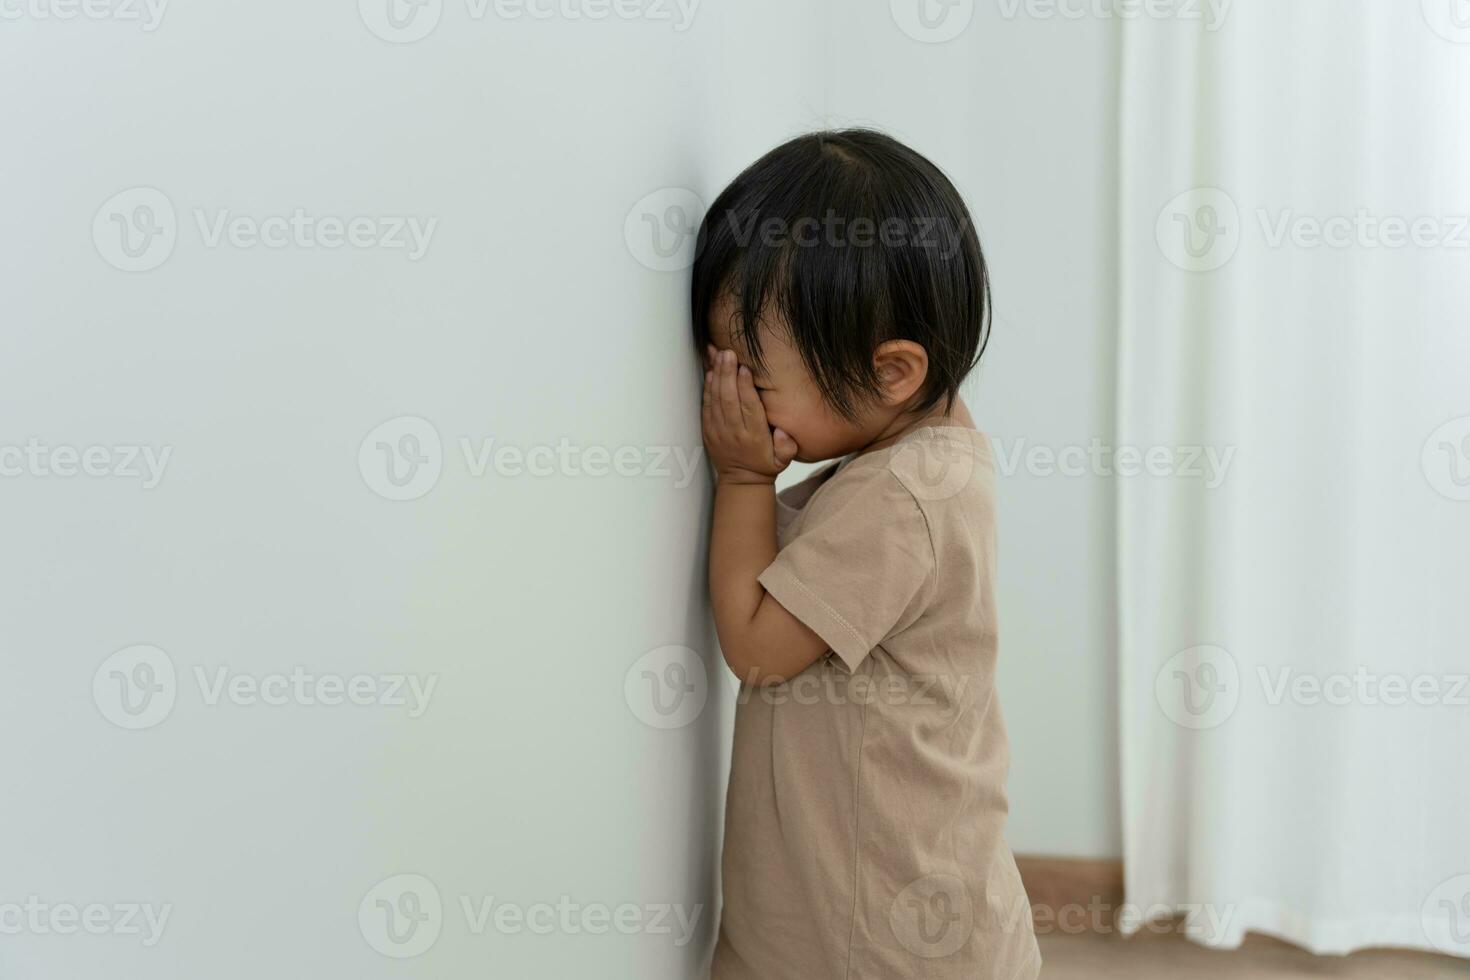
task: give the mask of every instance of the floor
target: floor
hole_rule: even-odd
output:
[[[1218,951],[1201,947],[1177,935],[1153,935],[1142,932],[1126,940],[1115,934],[1055,934],[1038,936],[1044,962],[1040,980],[1264,980],[1296,980],[1300,978],[1372,978],[1376,980],[1454,980],[1470,977],[1470,961],[1401,951],[1365,951],[1346,957],[1315,957],[1289,945],[1263,937],[1251,936],[1239,951]]]

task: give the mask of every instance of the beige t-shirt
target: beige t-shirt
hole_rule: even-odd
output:
[[[828,466],[778,496],[779,554],[758,578],[769,594],[827,641],[830,651],[799,675],[771,688],[739,688],[722,865],[723,909],[712,980],[898,980],[902,978],[1034,980],[1040,965],[1029,904],[1003,832],[1008,747],[994,685],[997,639],[994,597],[994,468],[988,438],[971,428],[927,425],[888,447]]]

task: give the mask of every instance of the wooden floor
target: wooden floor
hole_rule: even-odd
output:
[[[1220,951],[1204,948],[1177,935],[1138,934],[1126,939],[1116,934],[1053,934],[1038,936],[1044,963],[1040,980],[1247,980],[1296,980],[1300,978],[1372,978],[1376,980],[1453,980],[1470,977],[1470,961],[1401,951],[1365,951],[1346,957],[1315,957],[1292,946],[1262,937],[1251,936],[1239,951]]]

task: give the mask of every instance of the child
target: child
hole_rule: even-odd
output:
[[[988,272],[966,209],[952,183],[928,160],[888,136],[860,129],[804,135],[773,150],[741,174],[714,202],[701,229],[692,286],[694,333],[706,367],[702,411],[704,443],[717,477],[710,547],[710,594],[721,650],[740,683],[722,861],[723,912],[712,970],[714,980],[897,980],[901,978],[1033,980],[1040,966],[1027,898],[1005,840],[1007,741],[994,687],[997,650],[992,450],[958,398],[958,386],[982,353],[988,331]],[[774,479],[792,461],[835,461],[777,496]]]

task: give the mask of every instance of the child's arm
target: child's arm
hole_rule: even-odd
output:
[[[766,685],[788,679],[816,661],[829,648],[826,642],[767,593],[756,578],[777,556],[774,479],[793,460],[798,448],[789,435],[779,429],[772,434],[748,369],[737,366],[733,351],[712,352],[712,370],[706,371],[702,409],[703,439],[717,478],[710,545],[709,586],[717,634],[727,664],[742,682]]]

